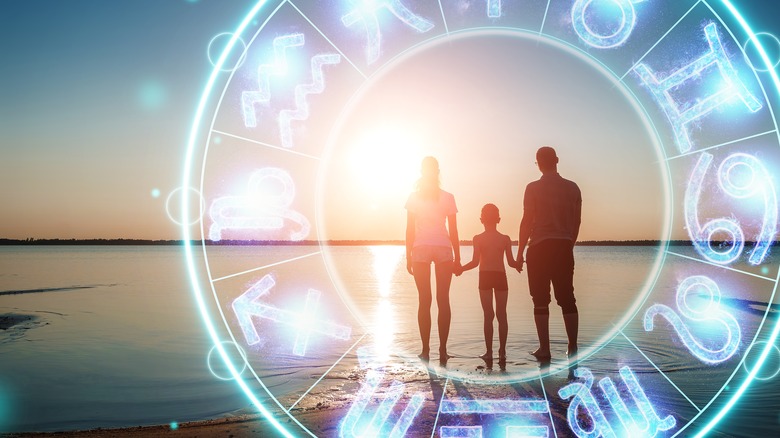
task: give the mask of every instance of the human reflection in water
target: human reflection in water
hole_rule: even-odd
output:
[[[419,357],[426,362],[430,355],[431,308],[432,303],[431,262],[435,267],[436,295],[438,310],[439,355],[441,363],[446,364],[448,358],[447,345],[451,316],[449,293],[453,273],[460,274],[460,253],[456,219],[457,210],[454,196],[440,188],[438,161],[433,157],[425,157],[422,162],[420,177],[415,191],[410,194],[405,207],[407,211],[406,246],[407,271],[414,276],[419,298],[418,311],[418,322],[422,344],[422,350]]]
[[[557,303],[561,307],[568,341],[567,357],[573,358],[577,352],[578,325],[579,321],[573,284],[574,264],[573,248],[578,236],[581,220],[581,209],[582,201],[580,189],[574,182],[562,178],[557,172],[558,156],[552,147],[541,147],[536,154],[536,163],[542,174],[541,178],[527,185],[523,201],[524,211],[519,231],[519,244],[516,269],[521,272],[524,259],[523,254],[527,244],[528,248],[525,260],[527,264],[529,289],[534,305],[534,318],[540,347],[531,354],[541,361],[550,360],[549,309],[551,283]]]

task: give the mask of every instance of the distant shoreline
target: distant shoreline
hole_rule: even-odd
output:
[[[16,239],[0,238],[0,246],[184,246],[184,240],[116,239]],[[222,240],[217,242],[206,240],[205,244],[210,246],[348,246],[405,245],[404,240],[332,240],[322,241],[312,240],[292,241],[270,240]],[[598,241],[583,241],[577,242],[576,246],[659,246],[668,242],[660,240],[626,240],[622,241],[600,240]],[[691,246],[692,242],[688,240],[669,240],[668,246]],[[460,245],[472,246],[471,240],[462,240]],[[191,244],[200,246],[201,240],[192,240]],[[725,242],[712,242],[717,244],[730,245]],[[513,245],[517,245],[517,241],[513,241]],[[746,242],[747,246],[752,242]],[[778,243],[774,241],[773,246]]]

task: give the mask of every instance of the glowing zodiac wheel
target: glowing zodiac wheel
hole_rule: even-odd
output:
[[[195,296],[214,346],[208,360],[217,377],[233,379],[281,434],[360,436],[437,435],[443,437],[654,436],[705,435],[724,417],[752,382],[778,374],[764,365],[776,355],[779,324],[769,317],[780,272],[772,249],[777,235],[778,209],[774,176],[780,165],[780,135],[775,114],[780,87],[775,65],[757,36],[729,0],[646,2],[642,0],[508,1],[358,0],[351,2],[260,1],[241,22],[218,57],[195,116],[185,164],[184,185],[197,187],[206,201],[198,235],[185,225],[186,256]],[[416,294],[401,265],[403,250],[395,246],[349,247],[356,241],[403,238],[403,195],[415,175],[404,174],[423,149],[439,158],[445,172],[467,162],[469,171],[447,182],[457,196],[478,181],[524,183],[534,178],[529,158],[538,145],[545,142],[587,145],[566,153],[585,170],[572,179],[601,181],[591,202],[602,215],[597,219],[616,239],[642,224],[659,243],[643,258],[617,249],[599,264],[589,264],[587,247],[578,254],[578,278],[590,279],[582,289],[612,291],[610,306],[582,300],[594,324],[578,358],[543,365],[515,362],[499,371],[472,372],[467,365],[426,365],[414,359]],[[458,202],[472,209],[484,202],[484,196],[464,195]],[[336,415],[311,417],[304,414],[325,404]],[[551,128],[556,124],[576,125],[569,137]],[[506,207],[505,224],[517,223]],[[614,134],[618,125],[632,136]],[[182,224],[196,223],[183,212]],[[504,108],[497,102],[521,102]]]

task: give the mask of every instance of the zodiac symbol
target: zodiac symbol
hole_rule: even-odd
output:
[[[284,218],[299,224],[301,230],[291,233],[290,238],[296,241],[301,240],[307,236],[310,230],[309,221],[301,214],[289,209],[295,195],[295,189],[293,181],[289,174],[281,169],[268,167],[255,171],[249,179],[247,196],[227,196],[216,199],[212,204],[209,211],[210,216],[213,222],[209,230],[209,240],[218,241],[222,239],[222,231],[228,229],[269,230],[280,229],[284,227]],[[274,181],[281,184],[281,190],[278,194],[268,190]]]
[[[304,120],[308,118],[309,114],[309,107],[306,96],[310,94],[321,94],[324,90],[324,80],[322,66],[329,64],[338,64],[342,58],[337,54],[322,54],[314,56],[311,60],[312,83],[308,84],[301,84],[295,87],[295,96],[296,110],[284,110],[280,112],[279,119],[280,134],[283,146],[290,149],[293,145],[292,133],[290,124],[292,120]]]
[[[607,399],[620,420],[627,433],[620,436],[630,436],[655,437],[659,431],[667,431],[675,426],[676,420],[670,415],[661,420],[630,368],[624,365],[619,372],[638,409],[631,412],[620,396],[612,380],[608,377],[603,378],[599,384]],[[591,391],[593,380],[592,372],[587,368],[581,367],[574,371],[576,378],[585,379],[585,383],[579,382],[572,383],[558,390],[559,396],[565,400],[572,398],[567,411],[567,417],[570,428],[579,438],[590,437],[618,438],[604,414]],[[593,425],[592,430],[585,430],[580,424],[577,417],[577,412],[581,409],[592,419]],[[639,426],[638,422],[644,425]]]
[[[748,260],[751,265],[760,265],[766,257],[777,232],[778,206],[774,187],[769,173],[759,160],[749,154],[735,153],[726,158],[718,168],[718,179],[720,188],[731,197],[739,199],[751,197],[759,193],[764,196],[764,215],[761,229],[755,239],[755,245]],[[723,218],[710,220],[703,225],[698,224],[698,201],[701,195],[704,177],[713,159],[711,154],[702,152],[691,176],[685,195],[685,219],[689,234],[696,250],[709,261],[720,264],[729,264],[738,258],[743,251],[745,243],[744,232],[735,219]],[[713,235],[719,231],[728,234],[731,245],[725,250],[713,247]]]
[[[502,4],[501,0],[487,0],[487,16],[492,18],[496,18],[501,17],[502,13],[501,8],[502,10]]]
[[[349,340],[351,335],[351,328],[326,321],[316,319],[315,308],[321,295],[319,291],[312,289],[308,290],[304,311],[299,313],[274,307],[258,302],[260,297],[269,293],[275,282],[271,275],[266,275],[253,285],[244,293],[233,301],[232,307],[249,346],[260,342],[260,338],[256,328],[252,321],[253,316],[292,326],[296,331],[296,338],[292,353],[299,356],[305,356],[307,346],[309,338],[312,333],[317,333],[341,340]]]
[[[634,29],[636,22],[636,13],[634,8],[634,4],[643,2],[646,0],[577,0],[572,8],[571,15],[574,30],[583,41],[593,47],[598,48],[612,48],[622,45],[628,38]],[[590,8],[596,8],[601,3],[608,3],[612,6],[617,6],[620,8],[621,16],[620,24],[616,30],[610,34],[601,34],[588,25],[586,17],[586,11]]]
[[[270,101],[270,75],[282,75],[287,73],[288,66],[286,56],[286,50],[291,47],[301,46],[304,45],[304,34],[293,34],[276,37],[273,42],[274,54],[274,61],[271,63],[263,64],[258,67],[258,91],[242,91],[242,108],[244,119],[245,127],[257,127],[257,122],[255,111],[255,105],[257,102],[266,103]]]
[[[644,318],[644,329],[651,332],[654,327],[654,316],[660,315],[667,319],[672,325],[684,344],[692,354],[700,360],[711,365],[726,361],[735,354],[738,349],[741,337],[740,327],[736,319],[730,314],[720,309],[720,291],[716,283],[708,277],[702,276],[691,276],[682,281],[677,289],[676,300],[678,310],[684,317],[691,321],[704,322],[710,321],[719,323],[726,328],[726,339],[721,349],[715,350],[705,347],[695,339],[686,325],[673,309],[661,304],[653,304],[646,312]],[[687,297],[693,293],[694,289],[703,289],[708,296],[709,300],[702,308],[692,308]]]
[[[704,31],[710,50],[703,56],[669,75],[666,79],[659,81],[653,72],[643,63],[638,64],[634,69],[644,84],[650,91],[656,101],[664,111],[673,128],[677,145],[681,153],[689,151],[693,146],[687,128],[688,124],[707,115],[720,106],[732,102],[738,97],[753,114],[760,110],[763,106],[748,90],[744,84],[739,78],[736,70],[731,63],[718,35],[717,27],[713,22],[705,26]],[[698,78],[704,70],[715,65],[722,76],[723,85],[720,90],[692,104],[677,104],[671,92],[690,79]]]
[[[415,14],[405,6],[398,0],[360,0],[361,4],[353,10],[342,17],[342,22],[345,26],[350,27],[358,21],[363,21],[366,29],[367,41],[367,57],[369,65],[374,62],[379,58],[380,52],[381,32],[377,13],[381,8],[385,8],[404,23],[420,33],[425,33],[434,27],[433,23],[420,16]]]
[[[450,399],[441,401],[440,414],[480,414],[484,415],[507,414],[538,414],[549,413],[548,403],[542,399],[501,399],[497,400],[483,399]],[[549,433],[547,426],[506,426],[506,437],[547,437]],[[482,437],[482,426],[441,426],[440,431],[440,437]]]
[[[366,378],[350,408],[339,427],[339,436],[352,438],[363,437],[388,436],[392,438],[400,438],[404,436],[422,407],[425,397],[422,393],[415,393],[400,416],[393,422],[389,421],[390,414],[404,393],[404,384],[398,381],[393,381],[376,411],[371,414],[364,415],[366,409],[384,377],[384,373],[377,369],[381,366],[372,357],[368,355],[365,348],[361,348],[358,352],[358,357],[362,368],[369,368]],[[392,427],[391,432],[386,431]]]

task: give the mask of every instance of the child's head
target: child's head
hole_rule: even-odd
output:
[[[480,219],[483,224],[487,225],[491,224],[492,225],[498,224],[500,221],[500,217],[498,208],[494,204],[491,203],[484,205],[481,211],[481,215]]]

